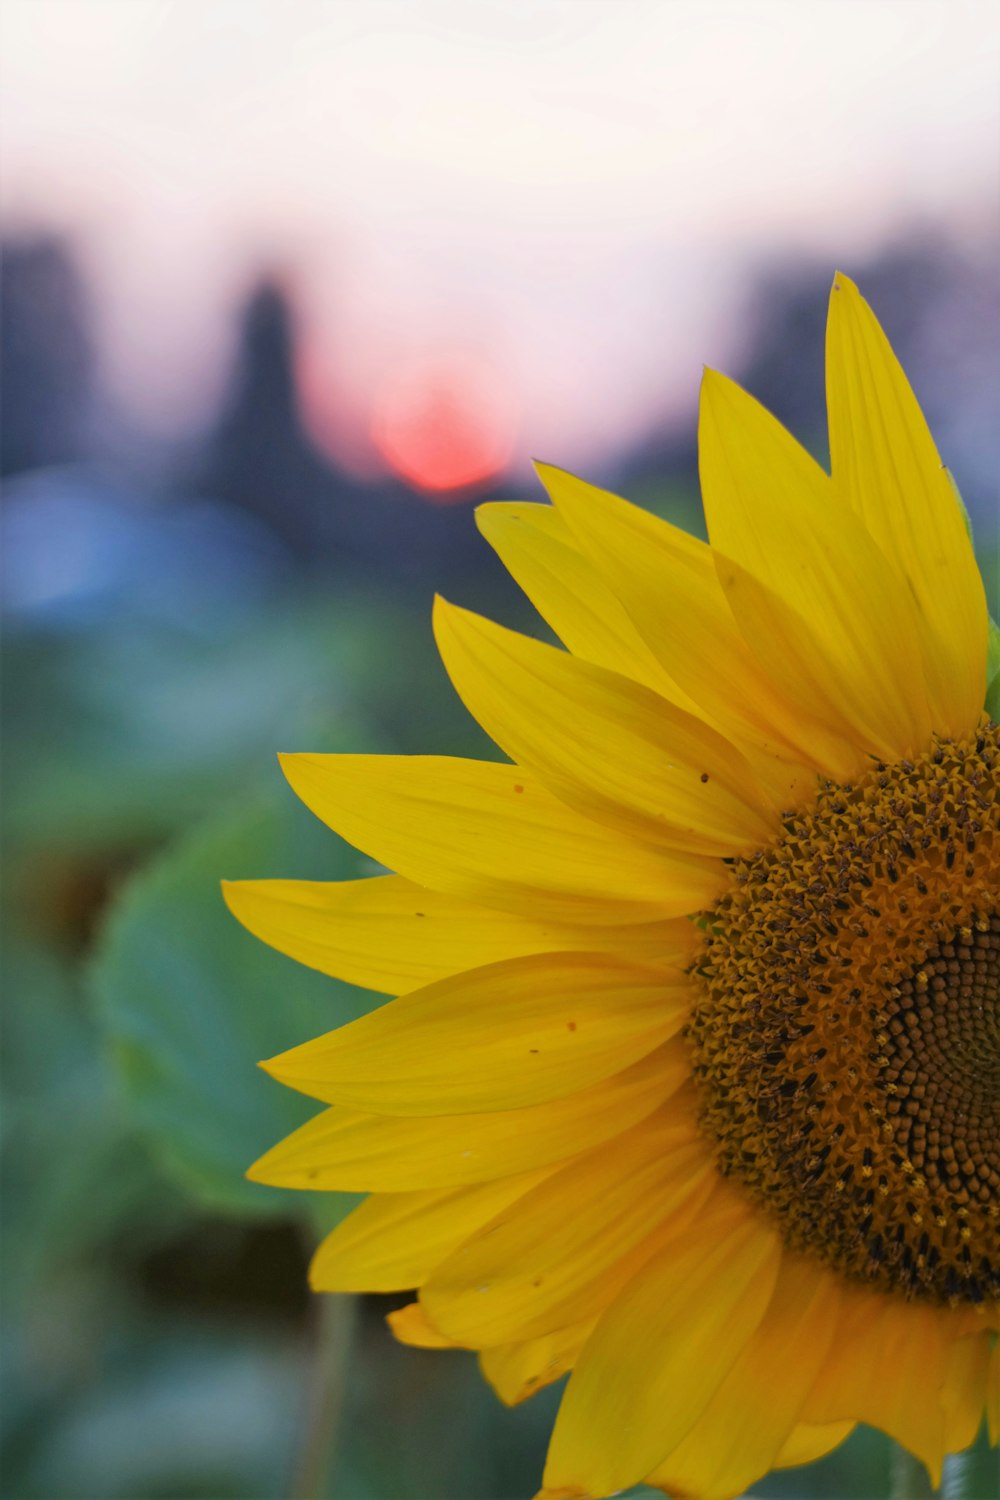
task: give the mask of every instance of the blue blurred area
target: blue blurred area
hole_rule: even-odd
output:
[[[290,572],[287,550],[269,529],[238,510],[215,501],[185,500],[183,504],[164,505],[126,488],[114,474],[84,469],[31,470],[7,483],[3,521],[3,582],[6,612],[13,626],[30,630],[44,625],[66,631],[85,629],[107,616],[122,616],[197,630],[209,619],[245,609]]]
[[[3,262],[3,584],[5,1037],[3,1079],[5,1346],[4,1493],[11,1497],[261,1497],[288,1494],[303,1442],[318,1312],[303,1290],[311,1229],[296,1210],[247,1216],[192,1192],[150,1144],[120,1088],[82,976],[116,891],[220,809],[279,784],[274,751],[316,747],[480,755],[489,747],[452,695],[432,647],[428,610],[435,589],[527,629],[540,629],[476,533],[469,504],[435,506],[394,480],[364,484],[335,469],[305,434],[295,379],[296,310],[278,284],[264,278],[246,303],[227,398],[198,439],[167,451],[117,423],[103,392],[92,337],[95,315],[71,246],[43,237],[8,246]],[[462,1361],[395,1350],[381,1327],[382,1301],[368,1299],[352,1359],[346,1420],[351,1430],[333,1492],[349,1500],[389,1500],[397,1494],[463,1500],[527,1494],[540,1469],[551,1399],[505,1416]],[[996,276],[945,243],[916,243],[851,268],[885,322],[965,494],[995,598],[997,557],[993,480],[999,466]],[[831,267],[791,262],[759,276],[740,379],[823,456],[822,325]],[[693,412],[690,428],[608,457],[605,472],[590,475],[699,530]],[[760,1493],[839,1495],[883,1493],[885,1450],[867,1437],[794,1489],[786,1479]],[[524,488],[492,485],[483,498]]]

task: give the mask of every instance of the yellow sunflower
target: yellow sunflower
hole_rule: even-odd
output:
[[[478,512],[482,531],[568,650],[558,650],[439,601],[434,619],[441,653],[458,693],[510,762],[299,754],[282,759],[291,787],[323,821],[396,874],[340,884],[238,882],[226,890],[234,914],[262,939],[310,966],[400,998],[265,1065],[278,1080],[332,1106],[267,1154],[249,1175],[272,1185],[372,1193],[319,1247],[311,1279],[318,1292],[418,1290],[418,1299],[389,1320],[404,1343],[477,1349],[486,1379],[512,1404],[571,1370],[550,1444],[544,1497],[602,1497],[643,1480],[676,1496],[733,1497],[772,1467],[807,1462],[837,1445],[857,1421],[885,1430],[939,1475],[944,1455],[970,1444],[987,1410],[994,1441],[1000,1416],[1000,858],[997,727],[984,712],[989,616],[962,509],[910,388],[875,318],[850,281],[836,278],[829,308],[827,374],[832,478],[742,389],[710,371],[700,398],[700,466],[710,545],[555,468],[539,470],[553,505],[489,504]]]

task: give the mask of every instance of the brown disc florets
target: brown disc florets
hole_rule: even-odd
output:
[[[816,1254],[848,1278],[948,1305],[1000,1300],[1000,732],[985,721],[978,733],[962,743],[940,739],[919,761],[876,766],[854,785],[825,784],[811,810],[787,818],[783,836],[760,854],[734,862],[732,887],[705,916],[705,946],[696,967],[701,987],[689,1029],[704,1130],[716,1144],[720,1170],[740,1182],[778,1223],[789,1246]]]

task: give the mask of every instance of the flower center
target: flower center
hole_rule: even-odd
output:
[[[733,861],[733,885],[705,916],[706,940],[696,968],[701,988],[688,1030],[700,1095],[702,1128],[716,1145],[720,1171],[738,1180],[778,1223],[789,1246],[816,1254],[849,1279],[950,1305],[1000,1298],[1000,809],[996,770],[1000,762],[1000,729],[984,720],[979,732],[963,742],[940,740],[919,761],[876,766],[854,785],[825,784],[811,810],[786,818],[784,836],[756,856]]]

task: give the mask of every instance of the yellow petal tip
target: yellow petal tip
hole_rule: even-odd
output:
[[[581,483],[579,479],[570,471],[553,464],[538,460],[532,460],[533,467],[540,481],[552,498],[552,485],[562,485],[567,481]]]
[[[414,1302],[387,1314],[386,1321],[393,1335],[399,1343],[420,1349],[448,1349],[456,1347],[446,1336],[440,1334],[430,1322],[421,1303]]]
[[[836,292],[845,291],[856,295],[860,295],[857,285],[851,278],[838,269],[834,274],[832,286],[832,290]]]
[[[710,366],[704,366],[700,388],[700,405],[703,410],[711,402],[727,398],[750,400],[745,391],[730,377]]]
[[[454,604],[439,594],[435,594],[432,609],[432,628],[435,640],[442,655],[444,651],[443,640],[454,631],[460,619],[472,620],[472,616],[469,612]]]

